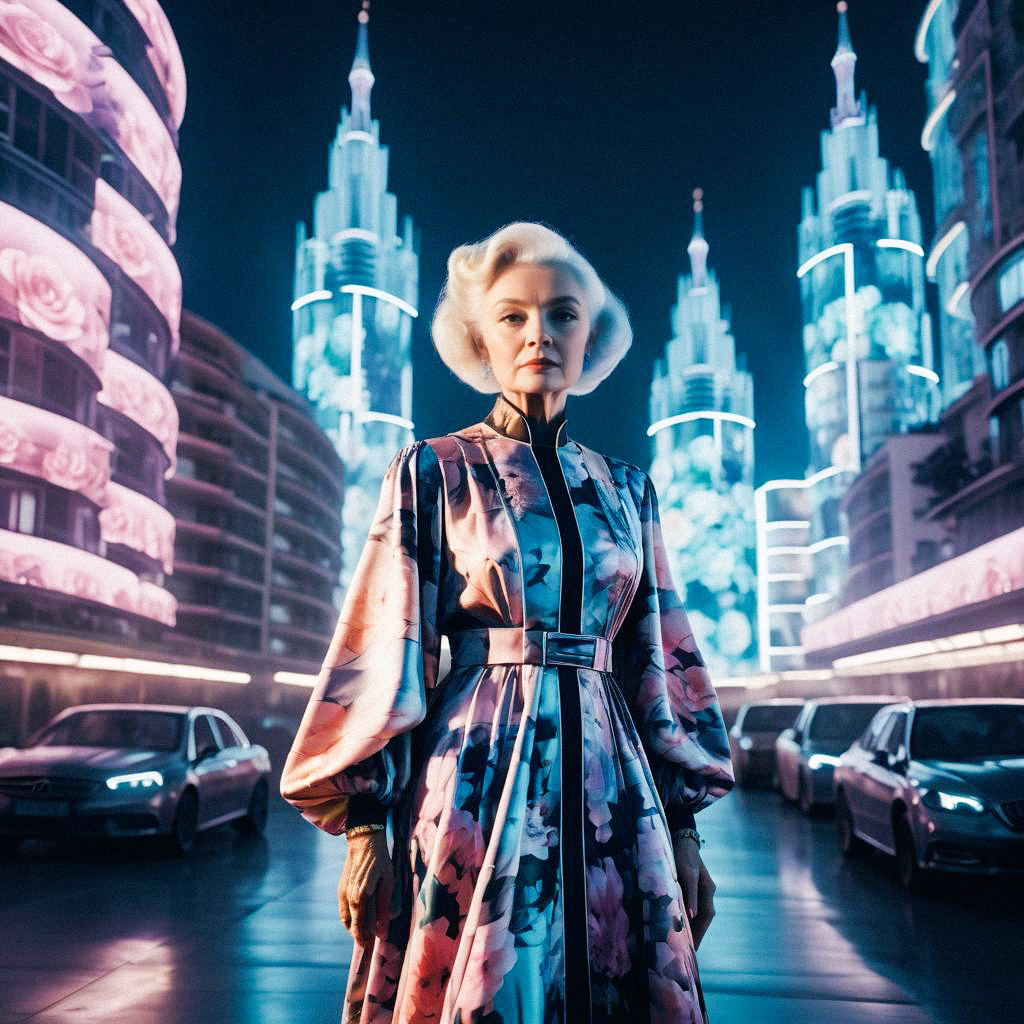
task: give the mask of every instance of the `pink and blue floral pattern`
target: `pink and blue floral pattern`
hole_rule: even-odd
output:
[[[498,625],[557,630],[561,564],[558,529],[532,447],[483,421],[456,433],[411,444],[398,453],[387,470],[377,513],[313,693],[283,772],[281,791],[311,823],[335,835],[345,830],[348,797],[365,792],[393,809],[395,890],[386,936],[354,951],[345,1000],[344,1024],[572,1024],[572,993],[565,992],[563,942],[589,941],[593,1021],[707,1024],[692,936],[675,870],[665,808],[700,810],[730,791],[734,778],[723,716],[668,567],[653,485],[644,471],[568,440],[556,448],[584,543],[583,631],[613,639],[614,671],[579,668],[584,777],[561,776],[557,666],[457,663],[439,679],[440,638],[464,630]],[[563,936],[559,844],[581,838],[560,835],[561,786],[584,787],[587,936]]]

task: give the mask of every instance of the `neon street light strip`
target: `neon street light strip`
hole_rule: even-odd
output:
[[[677,424],[702,419],[706,419],[731,422],[737,423],[750,429],[754,429],[756,425],[754,420],[739,414],[715,411],[699,411],[678,414],[661,419],[647,428],[647,435],[652,436],[658,431]]]
[[[832,665],[836,671],[852,674],[868,674],[887,670],[886,666],[897,665],[904,671],[922,671],[945,666],[967,666],[988,663],[996,663],[1019,660],[1024,654],[1024,625],[1014,624],[881,649],[839,659]]]
[[[800,546],[796,545],[785,545],[783,546],[767,546],[764,550],[766,555],[782,555],[786,554],[799,555],[806,553],[809,547],[805,545]]]
[[[803,582],[806,578],[805,574],[799,573],[776,573],[774,574],[766,574],[765,579],[766,583],[781,582]]]
[[[928,63],[928,55],[926,45],[927,34],[931,24],[938,10],[942,6],[943,0],[930,0],[922,16],[915,38],[914,50],[916,58],[922,63]]]
[[[800,266],[797,272],[798,278],[802,278],[814,267],[835,255],[845,252],[848,249],[852,250],[852,243],[847,242],[837,244],[826,249],[811,257]]]
[[[770,652],[776,653],[799,654],[803,652],[803,646],[771,646],[768,648]]]
[[[840,364],[834,361],[829,361],[818,366],[807,374],[803,380],[803,385],[807,387],[818,377],[826,373],[840,369]]]
[[[414,318],[418,316],[418,312],[415,307],[394,295],[383,290],[367,286],[351,284],[341,286],[339,290],[344,293],[359,294],[381,300],[394,305]]]
[[[333,299],[333,293],[328,290],[315,290],[304,295],[296,299],[291,305],[291,311],[296,311],[311,303]]]
[[[938,384],[940,378],[936,372],[925,367],[909,364],[906,368],[909,373],[925,378],[934,384]]]
[[[850,471],[842,467],[830,466],[802,480],[794,479],[783,479],[767,482],[756,489],[755,493],[781,489],[796,488],[804,489],[812,486],[829,477]]]
[[[811,525],[809,520],[778,520],[765,523],[765,529],[794,528],[805,528]]]
[[[820,592],[808,596],[805,601],[805,605],[811,606],[832,600],[835,595],[825,592]]]
[[[925,268],[928,279],[934,281],[936,277],[937,268],[939,261],[950,246],[966,228],[966,221],[960,220],[950,227],[948,231],[938,240],[934,244],[926,262]]]
[[[965,280],[960,282],[956,287],[951,294],[946,307],[948,313],[955,316],[959,316],[958,309],[962,300],[969,290],[969,282]]]
[[[366,411],[360,414],[359,419],[362,422],[373,420],[391,423],[410,430],[414,430],[414,425],[412,420],[393,414],[381,412]]]
[[[805,605],[797,603],[781,603],[768,605],[767,612],[803,613]]]
[[[107,656],[4,645],[0,645],[0,661],[60,665],[77,668],[129,672],[146,675],[169,676],[178,678],[244,684],[251,682],[251,674],[178,663],[168,663],[135,658]]]
[[[930,152],[933,147],[933,137],[935,130],[945,114],[956,98],[956,92],[955,88],[950,88],[932,110],[925,122],[921,137],[921,145],[924,150]]]
[[[876,240],[876,245],[881,248],[901,249],[923,258],[925,254],[922,246],[914,242],[897,238],[881,238]]]
[[[318,676],[314,674],[297,673],[288,671],[279,671],[274,673],[273,682],[311,688],[316,684]]]

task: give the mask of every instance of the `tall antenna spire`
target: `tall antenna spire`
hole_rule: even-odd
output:
[[[857,101],[854,89],[854,71],[857,58],[852,45],[849,29],[847,11],[848,6],[846,0],[842,0],[836,5],[839,16],[839,35],[837,49],[831,63],[836,78],[837,94],[837,102],[831,113],[831,121],[833,129],[850,125],[864,123],[864,115],[863,104]]]
[[[375,80],[370,67],[368,45],[368,28],[370,0],[362,0],[361,9],[357,15],[358,29],[356,52],[348,78],[352,94],[351,114],[352,118],[352,130],[371,132],[370,94]]]
[[[692,283],[694,290],[702,290],[707,288],[707,258],[709,250],[709,246],[703,235],[703,191],[700,187],[693,190],[694,232],[687,250],[691,262],[692,278]]]

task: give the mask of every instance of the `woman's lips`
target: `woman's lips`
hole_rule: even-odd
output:
[[[525,367],[534,367],[557,366],[558,364],[553,361],[546,359],[542,359],[540,360],[532,360],[522,365]]]

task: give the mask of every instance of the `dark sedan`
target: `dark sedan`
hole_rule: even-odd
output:
[[[0,848],[12,853],[27,838],[155,836],[175,853],[188,853],[198,832],[230,821],[242,832],[261,834],[266,823],[270,765],[268,753],[262,746],[250,744],[240,727],[220,709],[166,705],[90,704],[64,710],[32,737],[24,747],[0,750]]]
[[[908,701],[886,708],[874,718],[861,737],[841,756],[835,772],[837,822],[842,850],[849,856],[873,846],[895,857],[900,880],[909,890],[918,886],[932,869],[977,873],[1024,871],[1024,699],[970,698]]]
[[[761,701],[743,702],[729,733],[736,785],[743,787],[753,784],[773,782],[776,774],[776,762],[775,741],[783,730],[792,727],[805,701],[799,698],[771,698]]]

